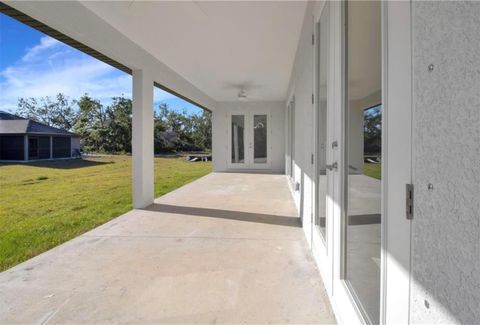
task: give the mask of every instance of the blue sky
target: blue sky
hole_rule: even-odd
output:
[[[99,100],[105,105],[111,104],[111,97],[123,95],[131,99],[131,76],[62,43],[5,15],[0,13],[0,110],[16,111],[18,98],[23,97],[37,97],[54,96],[61,92],[73,99],[77,99],[86,92],[92,97]],[[167,103],[170,108],[181,111],[185,109],[189,113],[200,113],[201,109],[175,96],[156,88],[154,92],[155,108],[160,103]]]

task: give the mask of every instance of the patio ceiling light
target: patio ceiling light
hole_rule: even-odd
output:
[[[237,99],[240,101],[248,101],[248,98],[245,91],[242,89],[241,89],[238,94]]]

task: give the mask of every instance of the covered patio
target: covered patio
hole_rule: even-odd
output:
[[[132,191],[135,210],[50,251],[0,274],[0,323],[94,322],[335,323],[328,301],[332,303],[339,324],[480,323],[479,203],[480,75],[474,63],[480,62],[480,4],[466,1],[181,1],[77,1],[0,1],[0,11],[132,75]],[[155,86],[212,112],[212,174],[159,199],[154,200],[154,128],[153,95]],[[367,178],[366,163],[378,163],[376,180]]]
[[[157,199],[154,204],[144,209],[131,211],[79,237],[0,274],[0,323],[174,323],[336,323],[323,284],[308,247],[286,179],[283,175],[247,173],[213,173]]]

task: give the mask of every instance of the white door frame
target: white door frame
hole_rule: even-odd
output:
[[[319,25],[324,10],[330,11],[331,6],[327,6],[325,1],[314,15],[314,29],[313,33],[315,41],[313,49],[314,53],[314,77],[313,84],[315,103],[313,116],[314,120],[313,144],[314,146],[314,180],[312,206],[313,215],[311,229],[311,234],[312,252],[321,273],[326,290],[331,296],[332,292],[333,239],[333,209],[334,203],[331,199],[334,192],[333,172],[327,171],[327,195],[325,207],[326,226],[325,228],[326,240],[322,238],[315,226],[316,214],[320,213],[317,208],[318,193],[317,192],[317,184],[319,177],[319,163],[318,140],[319,130],[318,125],[319,115],[319,48],[320,44]],[[333,87],[330,86],[330,82],[327,82],[327,119],[327,136],[325,141],[326,149],[326,160],[327,164],[333,162],[332,151],[331,143],[334,141],[333,129],[334,121],[333,116],[332,93]],[[333,66],[329,60],[327,66],[327,81],[332,74],[331,67]],[[331,49],[331,42],[332,38],[329,34],[329,52]],[[328,53],[328,59],[332,57],[330,53]],[[330,15],[329,11],[324,13]]]
[[[405,186],[412,182],[412,73],[411,2],[392,2],[384,1],[382,6],[382,101],[384,108],[382,143],[383,156],[382,173],[382,213],[380,323],[409,323],[411,231],[411,221],[407,220],[405,214]],[[331,98],[328,109],[335,127],[329,135],[330,139],[338,140],[339,146],[338,150],[332,150],[327,162],[337,161],[340,169],[332,175],[334,186],[327,218],[331,220],[331,234],[327,243],[327,256],[331,252],[331,258],[322,258],[322,250],[314,250],[326,287],[339,322],[351,324],[365,322],[343,278],[343,251],[344,229],[343,222],[344,182],[346,175],[345,166],[345,139],[343,131],[345,127],[345,96],[344,3],[333,1],[330,4],[330,71],[328,84],[332,86],[328,93]],[[330,268],[333,275],[327,274]]]
[[[290,166],[285,170],[289,172],[287,175],[291,186],[294,187],[295,177],[295,169],[296,171],[295,162],[295,147],[296,149],[295,140],[295,86],[293,86],[290,94],[288,97],[286,109],[286,121],[287,139],[286,140],[289,145],[287,154],[289,158],[285,162]]]
[[[332,47],[331,52],[333,55],[332,63],[333,67],[332,75],[329,81],[333,86],[332,112],[334,121],[333,136],[339,145],[337,150],[333,151],[329,163],[338,162],[339,170],[333,173],[334,191],[332,197],[333,204],[332,229],[333,234],[331,245],[333,246],[332,271],[332,304],[337,318],[340,323],[351,324],[359,324],[363,323],[360,313],[343,280],[343,272],[342,268],[343,262],[343,220],[344,180],[345,178],[343,165],[345,160],[344,147],[345,149],[344,129],[345,111],[344,112],[345,100],[345,76],[344,25],[344,2],[339,2],[331,1],[330,33],[333,40],[331,43]]]
[[[228,138],[228,158],[227,165],[229,169],[244,170],[258,170],[271,169],[271,137],[272,135],[271,114],[269,109],[257,109],[253,110],[237,110],[227,113],[226,120],[228,130],[227,134]],[[267,163],[254,163],[254,140],[253,121],[254,115],[267,115]],[[232,115],[243,115],[245,124],[244,133],[244,163],[232,163],[231,154],[232,147],[231,146],[232,132],[231,123]]]
[[[411,2],[382,1],[383,69],[383,97],[384,109],[382,142],[383,154],[383,201],[382,214],[387,217],[383,223],[382,252],[382,282],[380,323],[409,323],[410,303],[410,268],[411,246],[411,220],[407,220],[405,204],[406,194],[406,184],[413,184],[412,173],[413,162],[412,151],[413,114],[412,93],[412,42],[411,33],[412,29]]]

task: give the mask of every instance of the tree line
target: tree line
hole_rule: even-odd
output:
[[[100,153],[131,153],[132,127],[132,100],[123,96],[113,97],[110,105],[105,106],[99,101],[86,94],[76,100],[72,100],[60,93],[56,97],[28,98],[19,98],[17,114],[24,117],[55,127],[62,128],[79,134],[81,138],[82,150]],[[199,114],[188,114],[185,110],[181,112],[170,109],[167,104],[161,103],[154,112],[154,150],[156,154],[169,152],[190,151],[211,151],[211,112],[205,111]]]

